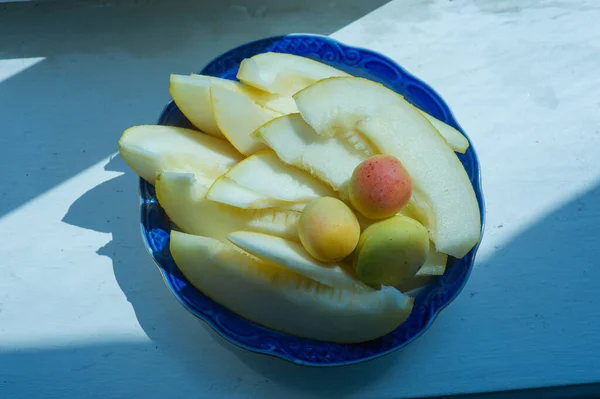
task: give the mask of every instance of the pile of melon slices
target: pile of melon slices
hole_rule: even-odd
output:
[[[413,195],[401,213],[416,219],[427,228],[431,241],[429,258],[417,275],[443,275],[448,255],[460,258],[469,252],[480,238],[480,213],[472,185],[455,152],[465,153],[469,143],[460,132],[409,104],[403,97],[375,82],[356,77],[308,58],[278,53],[265,53],[243,60],[237,76],[240,82],[200,75],[171,75],[170,92],[177,106],[199,131],[175,127],[142,125],[125,130],[119,142],[121,156],[137,174],[155,187],[158,200],[173,223],[170,248],[177,265],[195,287],[216,301],[242,316],[267,327],[302,337],[335,342],[363,342],[387,334],[403,323],[412,311],[413,299],[393,287],[372,288],[358,281],[347,261],[326,265],[311,257],[299,242],[297,225],[302,210],[308,202],[321,197],[337,197],[348,204],[348,184],[354,170],[362,161],[376,154],[392,155],[401,161],[412,179]],[[372,222],[357,214],[362,229]]]

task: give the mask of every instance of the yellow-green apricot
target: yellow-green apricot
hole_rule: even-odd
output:
[[[349,207],[338,199],[330,197],[321,197],[308,203],[300,216],[298,224],[300,241],[310,255],[323,262],[332,262],[340,260],[352,253],[356,246],[360,235],[360,228],[357,218]]]
[[[377,287],[382,285],[395,286],[413,277],[425,262],[429,251],[429,237],[426,228],[415,220],[405,216],[397,216],[375,223],[367,228],[361,235],[355,252],[354,267],[358,278],[366,284]]]

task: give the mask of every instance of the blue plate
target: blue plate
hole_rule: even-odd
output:
[[[353,364],[380,357],[408,344],[422,334],[434,320],[437,314],[457,296],[467,281],[474,262],[477,246],[461,259],[449,258],[445,274],[436,278],[416,294],[414,310],[407,321],[388,335],[372,341],[355,344],[339,344],[300,338],[266,328],[243,318],[215,302],[197,290],[187,281],[174,262],[169,250],[169,235],[171,222],[157,201],[153,186],[140,179],[141,213],[141,226],[146,245],[164,277],[167,285],[180,302],[192,313],[206,322],[224,338],[245,349],[282,358],[298,364],[316,366],[333,366]],[[315,59],[356,76],[364,77],[381,83],[404,96],[409,102],[461,131],[448,106],[435,91],[388,58],[372,51],[345,45],[327,37],[307,34],[293,34],[254,41],[231,50],[213,60],[200,73],[234,80],[240,63],[245,58],[268,51],[294,54]],[[483,234],[484,203],[480,185],[480,171],[476,154],[472,144],[464,155],[457,155],[464,166],[474,187],[481,211]],[[194,128],[174,103],[170,102],[163,111],[159,119],[158,124]]]

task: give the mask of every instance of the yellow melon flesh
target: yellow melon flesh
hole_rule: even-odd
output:
[[[214,239],[171,231],[170,249],[176,264],[192,285],[217,302],[243,317],[272,329],[299,336],[317,340],[344,343],[361,342],[375,339],[392,331],[406,320],[412,310],[413,300],[390,286],[378,291],[362,291],[328,287],[277,265],[264,262],[252,256],[229,243],[224,243]]]
[[[418,276],[432,276],[443,275],[445,271],[448,257],[448,255],[444,253],[437,251],[433,243],[430,243],[429,249],[429,253],[427,259],[425,263],[419,270],[416,274]]]
[[[267,52],[243,60],[238,71],[237,77],[240,81],[265,91],[286,96],[290,96],[318,80],[334,76],[350,76],[344,72],[320,62],[305,57],[294,55],[281,53]]]
[[[220,176],[212,185],[207,194],[207,198],[212,201],[229,205],[245,209],[254,209],[281,208],[292,209],[296,204],[272,198],[239,184],[225,176]],[[302,206],[297,208],[300,210],[304,207]]]
[[[283,266],[305,277],[309,278],[327,286],[354,289],[373,290],[361,283],[343,266],[336,264],[324,264],[311,257],[301,244],[280,238],[260,233],[241,231],[237,231],[228,235],[228,240],[242,249],[261,259]]]
[[[235,90],[236,86],[235,82],[228,80],[214,77],[202,76],[192,76],[171,74],[169,87],[170,93],[175,103],[190,122],[200,130],[215,137],[224,138],[217,125],[214,119],[210,99],[210,87],[219,87],[230,90]]]
[[[259,128],[254,134],[275,151],[280,159],[284,162],[306,171],[329,185],[343,198],[348,198],[348,185],[354,169],[363,161],[373,154],[371,150],[361,145],[354,145],[339,137],[326,137],[318,135],[302,118],[301,114],[289,114],[274,119]]]
[[[189,172],[199,176],[214,179],[223,174],[243,158],[228,142],[215,138],[194,130],[168,126],[150,125],[142,125],[127,129],[119,140],[120,154],[130,167],[141,177],[153,185],[157,172]]]
[[[327,186],[307,173],[301,170],[283,163],[273,151],[262,151],[247,158],[234,166],[213,184],[208,194],[208,199],[244,208],[264,208],[276,206],[280,204],[287,204],[306,203],[314,199],[324,196],[331,196],[335,193]]]
[[[170,84],[169,89],[175,103],[190,122],[200,130],[216,137],[224,138],[214,118],[210,96],[210,88],[215,87],[239,93],[248,96],[257,103],[276,112],[285,113],[298,112],[292,98],[272,94],[235,81],[211,76],[193,74],[189,76],[173,74],[170,77]]]
[[[228,140],[238,151],[247,156],[251,155],[261,150],[268,149],[265,145],[252,135],[255,129],[272,119],[282,114],[274,111],[273,111],[258,104],[250,97],[244,94],[216,87],[210,88],[213,115],[219,129]]]
[[[443,137],[451,148],[455,151],[464,154],[469,147],[469,143],[465,136],[457,130],[444,122],[421,110],[417,108],[415,108],[434,126]]]
[[[260,232],[298,241],[297,225],[300,213],[292,210],[268,209],[242,209],[209,200],[205,197],[213,180],[194,177],[194,174],[168,173],[162,173],[157,177],[156,186],[156,192],[159,202],[169,217],[182,231],[192,234],[205,236],[225,241],[228,234],[238,230],[246,230]]]

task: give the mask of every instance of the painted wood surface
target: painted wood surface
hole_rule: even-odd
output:
[[[600,75],[600,4],[594,0],[572,2],[503,0],[439,1],[393,1],[369,14],[380,2],[303,1],[292,4],[270,0],[238,2],[227,0],[207,9],[198,1],[55,2],[0,5],[0,216],[0,398],[163,398],[176,396],[202,398],[403,398],[600,382],[600,312],[597,297],[600,287],[600,263],[594,251],[600,238]],[[168,99],[168,74],[194,72],[216,55],[248,40],[289,32],[325,33],[348,43],[381,51],[433,86],[451,106],[458,120],[473,139],[480,157],[489,218],[478,261],[464,292],[419,340],[399,352],[368,364],[328,370],[307,369],[241,350],[225,342],[187,312],[169,294],[142,244],[138,226],[136,177],[115,154],[119,134],[130,125],[153,122]]]

